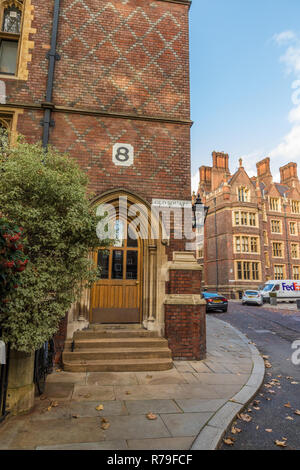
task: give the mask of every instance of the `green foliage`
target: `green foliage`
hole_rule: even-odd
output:
[[[24,249],[29,261],[26,269],[19,280],[19,287],[4,312],[0,312],[0,324],[4,331],[3,337],[11,342],[14,349],[27,352],[37,349],[57,331],[60,321],[66,314],[73,302],[79,299],[83,287],[95,281],[97,273],[88,254],[100,244],[96,234],[96,227],[99,219],[90,205],[87,195],[88,178],[74,161],[51,148],[46,155],[41,146],[20,142],[10,149],[5,141],[0,148],[0,212],[9,220],[13,220],[17,226],[23,227],[25,236]]]

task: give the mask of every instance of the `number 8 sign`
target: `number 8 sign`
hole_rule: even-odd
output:
[[[134,161],[134,149],[132,145],[128,144],[120,143],[116,143],[113,147],[113,159],[112,157],[113,163],[117,166],[125,166],[127,167],[133,165]]]

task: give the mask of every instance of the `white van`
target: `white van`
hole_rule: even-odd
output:
[[[260,292],[263,298],[263,303],[270,302],[270,292],[277,292],[277,300],[280,301],[295,302],[300,299],[300,281],[290,280],[270,280],[265,284],[263,289]]]

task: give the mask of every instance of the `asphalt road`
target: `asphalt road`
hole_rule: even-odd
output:
[[[271,310],[266,307],[246,306],[231,302],[227,313],[213,314],[240,330],[254,343],[271,367],[266,368],[266,373],[264,383],[254,399],[242,413],[251,417],[251,421],[236,420],[235,425],[242,432],[232,433],[230,427],[224,438],[234,438],[234,445],[222,444],[219,450],[300,450],[300,416],[294,413],[300,409],[300,362],[300,341],[300,312],[284,310],[277,311]],[[292,349],[292,345],[295,341],[299,341],[298,349]],[[286,447],[280,447],[275,444],[276,440],[284,443]]]

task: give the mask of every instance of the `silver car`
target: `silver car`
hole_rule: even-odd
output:
[[[242,303],[243,305],[248,304],[252,304],[259,305],[259,306],[263,305],[263,298],[260,292],[258,291],[250,290],[246,290],[248,291],[245,291],[243,296],[242,299]]]

